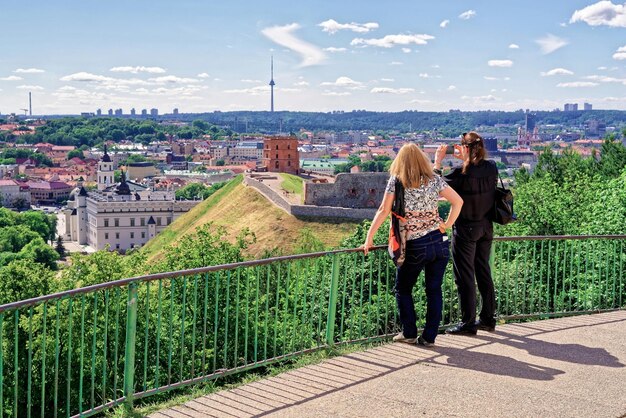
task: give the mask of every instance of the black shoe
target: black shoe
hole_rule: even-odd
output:
[[[430,347],[434,346],[435,343],[434,342],[430,342],[426,340],[421,336],[419,336],[417,340],[417,344],[421,346],[428,347]]]
[[[445,331],[446,334],[455,335],[476,335],[477,333],[477,329],[475,328],[469,328],[465,327],[462,323],[448,328]]]
[[[495,324],[491,325],[484,323],[480,320],[479,320],[474,324],[476,324],[476,328],[479,330],[490,332],[495,332]]]

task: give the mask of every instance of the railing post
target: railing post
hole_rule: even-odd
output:
[[[336,312],[338,288],[339,272],[339,254],[334,253],[332,257],[332,268],[329,298],[329,302],[326,331],[326,341],[329,346],[334,346],[334,334],[336,318]]]
[[[136,338],[137,316],[138,294],[137,289],[138,287],[136,282],[129,283],[128,295],[127,314],[124,369],[124,385],[125,407],[127,411],[131,411],[133,407],[134,383],[135,361]]]

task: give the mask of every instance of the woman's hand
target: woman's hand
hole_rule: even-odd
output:
[[[440,232],[445,234],[447,229],[450,229],[451,227],[452,226],[448,226],[445,222],[440,222],[438,227]]]
[[[465,161],[470,158],[469,157],[469,147],[466,145],[454,145],[455,150],[454,155],[454,157],[459,159]]]
[[[441,167],[442,162],[445,157],[447,148],[447,145],[440,145],[437,149],[435,156],[434,168],[438,169],[442,168]]]
[[[372,247],[374,247],[373,239],[369,237],[367,237],[365,242],[362,247],[364,252],[364,255],[367,255],[369,251]]]

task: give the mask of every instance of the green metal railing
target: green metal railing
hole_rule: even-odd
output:
[[[132,408],[133,401],[196,383],[259,367],[332,346],[387,338],[398,331],[393,284],[396,270],[381,246],[367,256],[357,249],[282,257],[125,279],[0,306],[0,417],[64,417],[93,415],[120,403]],[[624,308],[626,300],[624,235],[587,237],[509,237],[495,239],[492,261],[500,317],[504,319],[575,314]],[[454,323],[458,317],[456,290],[449,265],[444,282],[443,324]],[[425,298],[423,287],[418,285],[414,294],[418,318],[424,318]]]

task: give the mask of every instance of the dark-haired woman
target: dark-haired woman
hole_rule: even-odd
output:
[[[490,218],[494,202],[494,196],[498,173],[495,162],[485,159],[486,151],[483,138],[475,132],[462,134],[461,145],[455,145],[455,156],[462,161],[462,165],[453,169],[444,179],[462,198],[464,202],[461,212],[453,227],[452,246],[453,271],[458,290],[462,318],[460,323],[447,329],[446,334],[476,334],[478,329],[493,332],[496,324],[495,315],[496,306],[494,286],[489,261],[493,237],[493,225]],[[440,170],[442,161],[445,156],[446,146],[444,145],[437,150],[434,168]],[[476,284],[482,299],[482,307],[477,322],[476,318]]]

